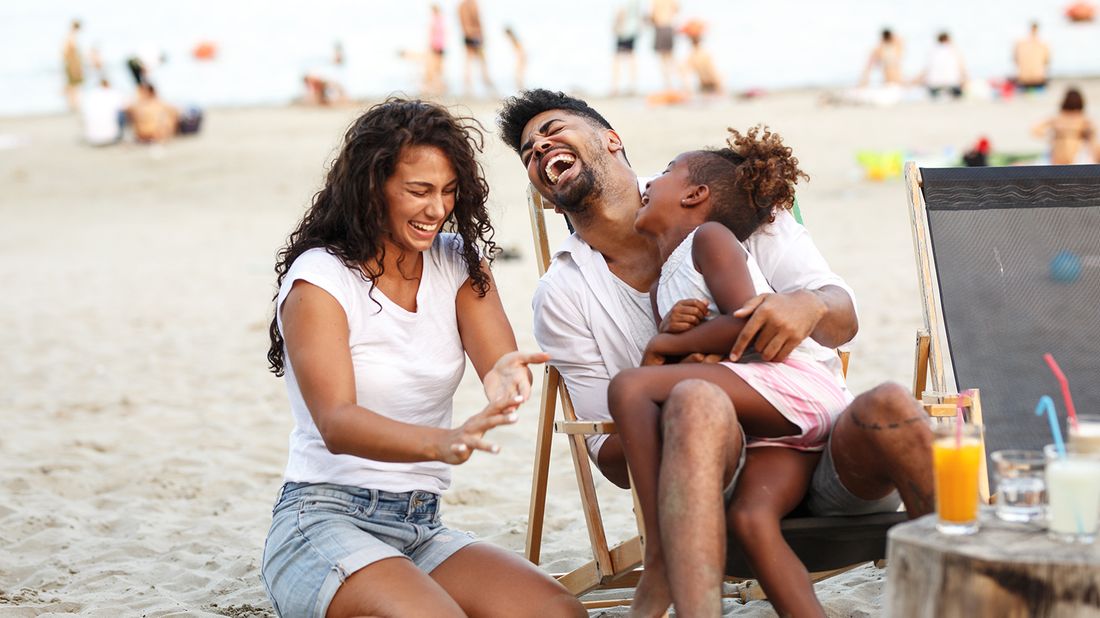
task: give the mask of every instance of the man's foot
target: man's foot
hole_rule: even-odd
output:
[[[671,592],[666,572],[663,566],[654,566],[646,565],[636,587],[631,607],[631,616],[637,618],[658,618],[663,617],[671,604]]]

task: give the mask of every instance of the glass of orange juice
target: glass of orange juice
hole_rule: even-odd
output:
[[[976,533],[979,527],[979,466],[981,458],[981,426],[963,423],[960,428],[953,419],[948,422],[937,424],[934,429],[933,456],[936,509],[938,517],[937,528],[941,533],[958,535]]]

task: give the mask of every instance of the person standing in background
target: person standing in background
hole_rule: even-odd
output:
[[[616,47],[612,69],[612,83],[611,96],[617,96],[619,92],[619,78],[624,62],[629,70],[629,85],[625,92],[630,95],[636,90],[637,80],[637,67],[634,50],[641,23],[641,11],[640,0],[624,0],[616,10],[614,25],[615,43]]]
[[[962,96],[964,86],[967,80],[967,73],[963,59],[959,51],[953,44],[947,32],[941,32],[937,38],[937,44],[930,54],[927,66],[919,81],[926,86],[931,96],[937,97],[942,93],[947,93],[956,99]]]
[[[464,73],[464,88],[467,95],[471,94],[471,80],[472,64],[477,63],[480,67],[483,83],[487,91],[491,93],[496,92],[489,76],[483,48],[484,42],[479,10],[476,0],[462,0],[458,6],[458,16],[463,33],[466,52],[466,61]]]
[[[425,80],[424,91],[427,96],[438,96],[446,93],[446,86],[443,74],[443,61],[445,53],[446,32],[444,19],[439,3],[432,3],[431,8],[431,13],[429,25],[429,52],[425,64]]]
[[[666,91],[674,89],[674,77],[676,68],[673,57],[674,39],[674,20],[679,8],[677,0],[653,0],[651,9],[650,18],[655,30],[655,37],[654,48],[660,60],[663,84]]]
[[[64,42],[62,52],[63,65],[66,79],[65,94],[70,111],[78,110],[80,89],[84,81],[83,60],[78,44],[77,37],[81,27],[81,22],[77,19],[73,19],[70,28]]]
[[[860,81],[861,88],[869,84],[871,74],[877,67],[881,68],[883,76],[883,85],[899,85],[903,84],[902,67],[903,43],[888,27],[882,30],[880,43],[872,51]]]
[[[1014,61],[1017,71],[1015,82],[1017,88],[1026,89],[1039,89],[1047,86],[1048,78],[1047,74],[1050,62],[1050,54],[1049,47],[1039,36],[1039,26],[1038,22],[1031,22],[1029,35],[1017,42],[1014,51]]]
[[[524,89],[524,80],[526,65],[526,52],[520,40],[511,26],[507,26],[504,30],[506,36],[512,45],[515,56],[515,84],[517,92]]]

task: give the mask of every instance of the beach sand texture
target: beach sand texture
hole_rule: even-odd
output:
[[[5,297],[0,306],[0,407],[4,419],[0,452],[0,616],[44,616],[75,613],[97,616],[273,616],[259,580],[260,555],[285,458],[290,421],[284,385],[265,371],[273,257],[315,189],[355,109],[288,108],[211,110],[202,135],[155,148],[126,145],[98,150],[80,145],[74,117],[0,119],[0,135],[16,136],[1,153],[0,281]],[[619,129],[637,171],[655,173],[680,151],[721,143],[727,125],[742,128],[764,121],[783,134],[813,179],[799,194],[806,223],[831,264],[857,291],[861,320],[849,375],[855,393],[888,379],[911,384],[913,336],[922,320],[903,182],[863,181],[853,155],[860,148],[962,149],[984,134],[1001,150],[1041,150],[1027,129],[1056,109],[1061,87],[1044,94],[1005,103],[916,104],[888,109],[816,107],[818,92],[792,92],[754,100],[655,110],[634,99],[593,102]],[[444,521],[510,549],[523,550],[538,396],[522,408],[522,421],[492,434],[503,448],[497,457],[479,454],[459,469],[445,500]],[[515,156],[490,134],[484,159],[499,244],[522,251],[522,259],[496,263],[495,274],[521,347],[533,349],[530,301],[537,277],[525,205],[526,178]],[[566,442],[555,440],[543,566],[559,572],[589,558]],[[818,586],[830,616],[862,616],[879,614],[885,571],[866,568]],[[629,496],[603,484],[612,541],[634,533]],[[476,374],[469,369],[456,399],[456,418],[463,418],[484,405]],[[768,603],[727,604],[727,615],[773,616]],[[496,105],[470,104],[474,114],[491,128]],[[1090,83],[1085,97],[1100,100],[1097,83]],[[592,615],[627,615],[619,609],[592,611]]]

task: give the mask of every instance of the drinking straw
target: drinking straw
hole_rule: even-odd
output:
[[[1067,379],[1050,353],[1046,353],[1043,357],[1060,384],[1067,411],[1067,418],[1074,430],[1079,430],[1079,427],[1074,405],[1071,396]]]
[[[968,397],[971,391],[967,390],[960,394],[957,400],[956,411],[955,449],[960,449],[961,447],[963,427],[965,420],[964,421],[963,405],[964,397]]]
[[[1040,398],[1036,407],[1035,412],[1037,416],[1042,416],[1045,410],[1048,418],[1055,446],[1060,459],[1066,459],[1067,454],[1057,419],[1055,406],[1053,401],[1049,396],[1045,395]]]

